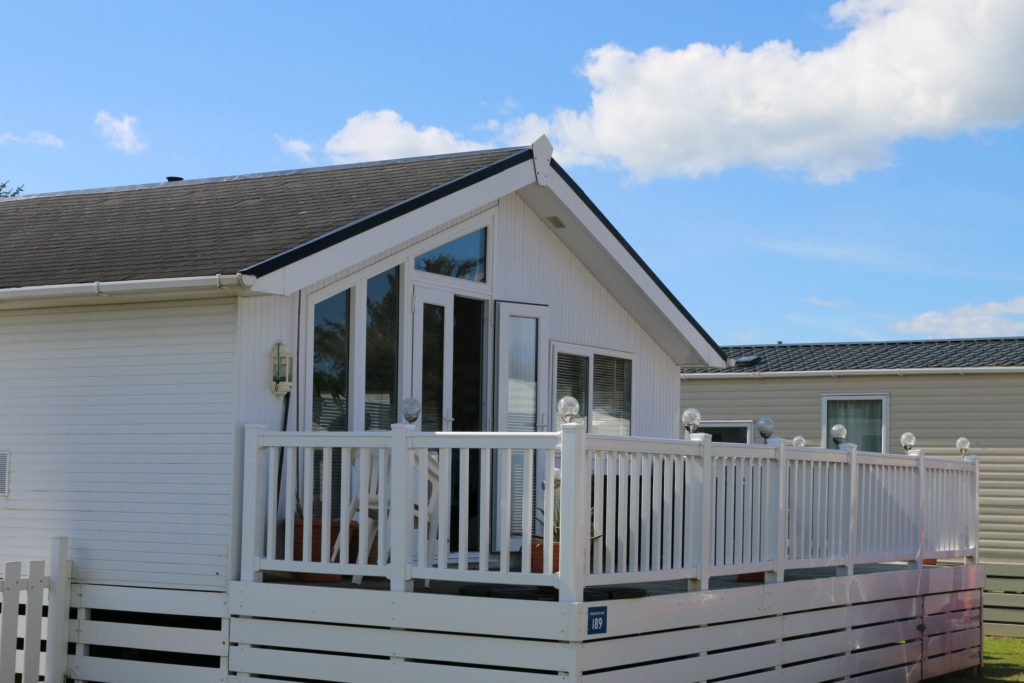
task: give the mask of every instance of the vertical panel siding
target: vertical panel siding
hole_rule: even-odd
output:
[[[899,436],[909,430],[917,436],[917,444],[930,455],[959,456],[953,444],[959,436],[967,436],[981,463],[980,492],[981,557],[985,562],[1024,563],[1024,374],[959,374],[817,378],[685,379],[681,385],[682,404],[699,408],[705,420],[756,419],[761,415],[770,415],[776,422],[776,436],[789,438],[802,433],[811,445],[819,445],[821,430],[821,393],[889,393],[888,450],[900,453]]]
[[[11,451],[11,493],[0,501],[0,560],[46,556],[50,536],[69,535],[76,582],[199,588],[224,587],[226,581],[235,406],[235,299],[207,300],[0,312],[0,373],[5,391],[0,392],[0,448]]]
[[[495,238],[494,298],[530,303],[541,303],[550,305],[550,334],[551,340],[633,353],[633,435],[655,437],[678,437],[678,368],[663,350],[598,280],[518,195],[508,195],[499,202],[498,227]]]

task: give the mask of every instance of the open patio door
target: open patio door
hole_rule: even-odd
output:
[[[549,344],[546,306],[498,301],[496,305],[496,342],[495,423],[497,431],[522,432],[544,431],[551,428],[547,411],[549,400]],[[535,476],[533,481],[526,481],[526,454],[522,451],[513,451],[511,474],[512,480],[511,529],[522,529],[522,501],[525,486],[534,486],[535,500],[539,483]],[[494,512],[496,518],[500,511],[496,508]]]

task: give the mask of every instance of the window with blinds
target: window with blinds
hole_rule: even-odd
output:
[[[632,383],[632,361],[627,358],[597,354],[557,352],[555,373],[556,383],[555,403],[563,396],[572,396],[580,403],[580,421],[586,420],[588,431],[596,434],[631,435]]]

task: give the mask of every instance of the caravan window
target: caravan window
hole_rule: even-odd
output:
[[[345,431],[349,429],[348,409],[350,386],[350,290],[346,290],[316,304],[314,308],[314,338],[312,428],[318,431]]]
[[[555,355],[555,407],[562,396],[574,396],[580,403],[580,420],[585,420],[591,433],[629,436],[631,431],[632,387],[632,361],[628,358],[592,352],[576,347],[557,351]]]

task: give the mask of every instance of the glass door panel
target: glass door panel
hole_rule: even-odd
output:
[[[413,396],[421,402],[420,429],[424,431],[450,431],[452,426],[452,378],[453,356],[454,300],[453,293],[422,286],[415,286],[414,294]]]

